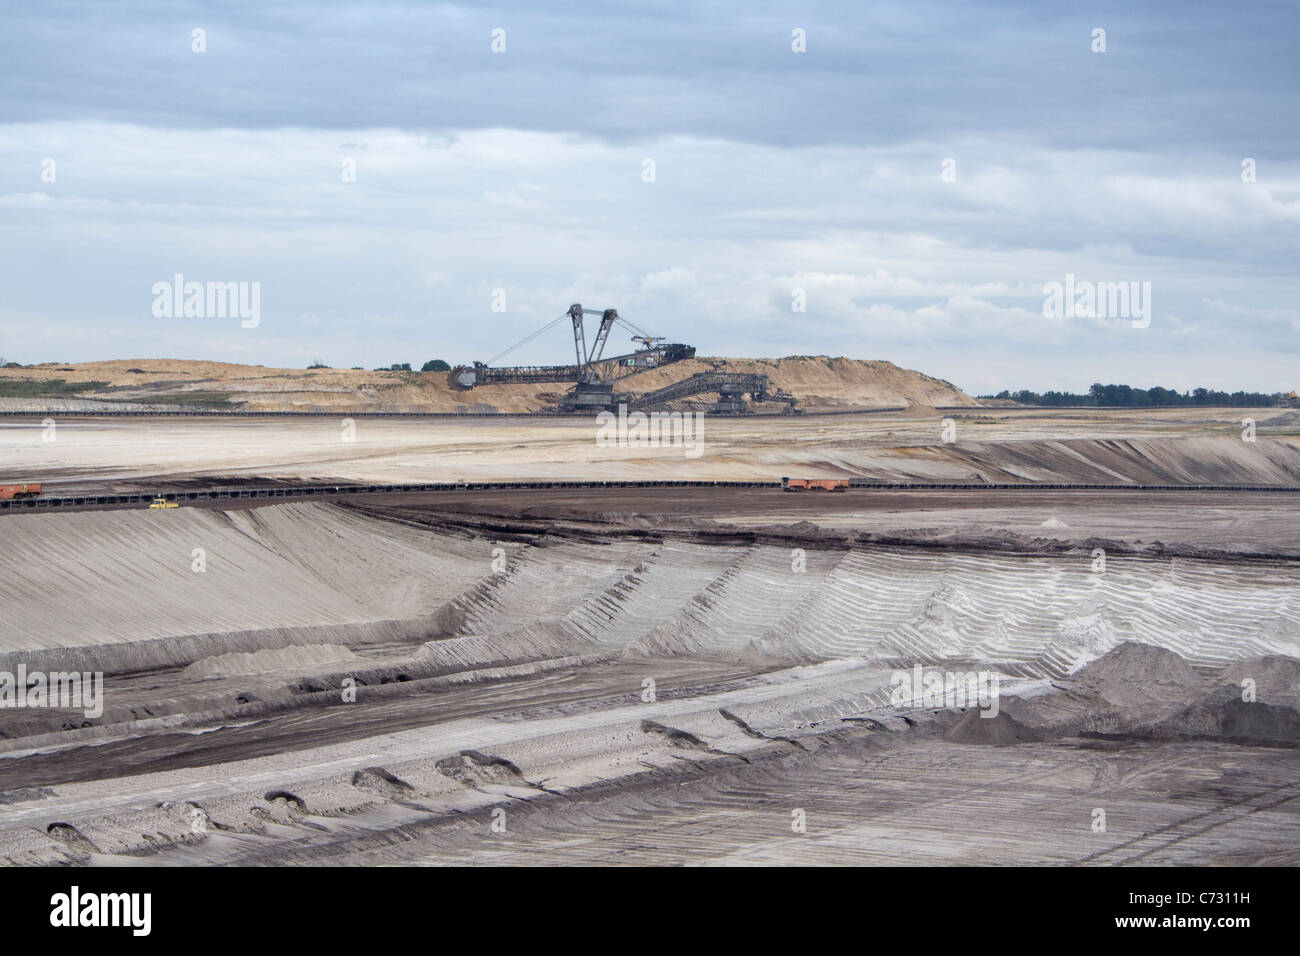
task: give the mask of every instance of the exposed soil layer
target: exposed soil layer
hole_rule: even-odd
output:
[[[1300,785],[1300,513],[1287,493],[992,491],[795,494],[763,490],[649,488],[379,495],[347,501],[207,502],[195,507],[5,514],[0,525],[0,672],[104,672],[98,713],[69,700],[0,708],[0,860],[13,864],[742,863],[1298,864]],[[1155,421],[1146,437],[1104,438],[1098,428],[1137,429],[1133,418],[1085,421],[1069,439],[1031,434],[1042,422],[1008,418],[1000,442],[908,444],[885,425],[730,424],[712,467],[780,473],[805,453],[833,473],[911,461],[1018,473],[1157,474],[1204,482],[1209,474],[1296,477],[1294,440],[1283,435],[1244,444],[1221,422]],[[0,435],[59,484],[199,484],[391,471],[426,480],[417,463],[446,452],[446,430],[381,429],[373,446],[338,450],[299,426],[240,432],[232,423],[130,428],[74,422],[42,451]],[[464,432],[461,464],[492,474],[521,461],[543,472],[556,448],[578,447],[570,426],[519,430]],[[633,456],[619,466],[635,473],[683,464]],[[900,418],[892,427],[916,440],[926,422]]]
[[[1285,498],[1269,493],[1005,490],[991,491],[855,490],[835,495],[798,494],[762,489],[690,488],[439,492],[371,496],[341,505],[370,515],[442,529],[526,539],[541,534],[592,540],[616,538],[655,540],[670,538],[722,544],[758,544],[828,548],[883,545],[937,549],[1036,553],[1090,553],[1096,548],[1119,553],[1216,558],[1300,558],[1300,511]]]
[[[196,679],[352,663],[348,647],[428,642],[423,661],[443,672],[590,655],[683,655],[809,662],[853,656],[930,660],[986,657],[1038,676],[1061,674],[1128,638],[1168,646],[1199,664],[1225,662],[1237,654],[1293,653],[1300,616],[1300,561],[1274,558],[1232,563],[1112,546],[1110,556],[1063,542],[1022,549],[975,537],[884,544],[863,532],[820,534],[806,519],[789,527],[768,525],[762,534],[661,516],[559,521],[397,507],[320,504],[313,501],[238,510],[113,511],[8,516],[0,597],[10,610],[0,622],[0,662],[50,670],[95,669],[117,674],[184,665]]]
[[[44,381],[47,394],[28,397],[0,397],[0,409],[68,413],[120,410],[150,411],[205,408],[216,410],[448,413],[536,412],[551,409],[572,384],[492,385],[461,392],[450,388],[445,371],[428,373],[334,369],[279,369],[212,362],[157,359],[96,362],[0,370],[0,382],[25,382],[25,391],[37,390]],[[693,359],[619,380],[619,391],[645,393],[716,367],[731,372],[768,375],[772,386],[793,393],[808,408],[932,406],[975,406],[979,403],[951,384],[886,362],[817,356],[774,359]],[[775,412],[786,406],[771,403]]]
[[[1295,429],[1257,429],[1254,441],[1242,441],[1242,410],[1103,410],[1094,414],[997,412],[976,415],[914,410],[905,413],[783,418],[705,418],[686,442],[668,434],[659,444],[643,446],[603,432],[595,418],[364,419],[334,418],[290,419],[103,419],[68,417],[0,418],[0,449],[9,481],[45,481],[49,494],[122,490],[151,490],[199,478],[229,481],[253,477],[376,483],[584,479],[777,480],[783,475],[916,482],[1300,486],[1300,436]]]

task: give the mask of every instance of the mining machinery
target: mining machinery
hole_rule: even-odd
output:
[[[666,407],[670,403],[697,394],[718,393],[718,401],[706,409],[713,414],[746,414],[752,409],[744,396],[748,395],[755,403],[781,402],[786,404],[785,414],[801,414],[794,396],[781,389],[771,389],[767,375],[724,371],[716,368],[712,371],[702,372],[654,391],[634,396],[630,403],[631,407],[646,411]]]
[[[756,402],[785,402],[787,413],[798,413],[794,397],[778,389],[771,390],[766,375],[722,371],[723,362],[714,363],[713,371],[699,373],[661,389],[644,393],[615,391],[615,383],[638,373],[695,357],[695,347],[680,343],[666,343],[663,337],[649,335],[622,317],[614,309],[592,310],[575,303],[563,314],[488,361],[457,366],[447,373],[451,388],[462,391],[493,384],[574,383],[574,388],[562,397],[559,410],[565,412],[611,410],[622,404],[639,409],[649,409],[696,394],[717,393],[720,399],[706,410],[722,414],[742,414],[751,410],[745,396]],[[576,361],[571,365],[547,366],[496,366],[492,364],[566,320],[571,321]],[[605,347],[615,323],[633,332],[632,341],[642,346],[634,352],[608,357],[604,356]],[[601,316],[588,346],[587,316]]]
[[[510,383],[575,383],[575,387],[562,400],[562,410],[607,409],[630,400],[630,395],[615,392],[613,383],[636,373],[695,357],[695,347],[679,343],[664,343],[663,337],[651,336],[618,315],[617,309],[595,310],[574,303],[567,312],[493,358],[488,363],[476,362],[471,366],[456,366],[447,375],[452,389],[467,390],[480,385]],[[490,364],[509,354],[560,323],[568,318],[572,323],[576,361],[574,365],[494,367]],[[631,339],[644,347],[629,353],[607,357],[603,353],[612,328],[617,322],[634,333]],[[600,320],[588,347],[586,317],[600,315]]]

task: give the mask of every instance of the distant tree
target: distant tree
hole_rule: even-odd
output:
[[[323,362],[323,359],[318,358],[313,361],[314,362],[306,367],[310,370],[313,369],[328,369],[332,367]]]
[[[1231,393],[1201,388],[1185,393],[1157,386],[1145,389],[1122,385],[1093,383],[1087,395],[1050,391],[1040,394],[1027,390],[1001,394],[995,397],[1008,397],[1021,404],[1051,406],[1160,407],[1203,405],[1261,407],[1278,406],[1288,404],[1288,398],[1280,393],[1272,395],[1241,390]]]
[[[1050,390],[1041,394],[1039,404],[1046,406],[1072,406],[1084,404],[1088,404],[1087,397],[1071,393]]]
[[[410,363],[393,363],[388,370],[392,371],[411,371],[411,367]]]
[[[443,360],[437,359],[426,362],[422,367],[421,372],[430,372],[449,371],[451,366]]]

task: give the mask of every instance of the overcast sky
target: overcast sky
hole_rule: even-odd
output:
[[[716,3],[322,4],[45,2],[6,5],[0,48],[0,356],[21,363],[175,356],[301,367],[318,358],[336,367],[489,359],[574,303],[618,310],[641,327],[716,356],[826,354],[895,361],[980,393],[1012,387],[1085,389],[1093,381],[1287,391],[1300,385],[1300,3]],[[155,317],[153,285],[181,273],[187,281],[260,282],[260,324],[244,329],[237,317]],[[1077,281],[1151,283],[1150,326],[1123,317],[1045,317],[1043,283]],[[511,356],[521,362],[564,361],[572,344],[559,329]],[[1254,182],[1243,181],[1243,160],[1254,160]]]

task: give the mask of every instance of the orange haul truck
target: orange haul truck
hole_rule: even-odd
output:
[[[32,498],[40,496],[42,492],[42,483],[23,483],[21,484],[0,484],[0,499],[17,499]]]
[[[845,479],[805,479],[782,477],[782,490],[787,491],[813,491],[846,492],[849,487],[849,481]]]

